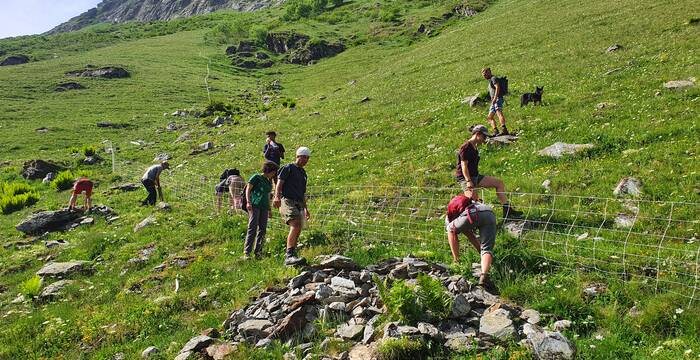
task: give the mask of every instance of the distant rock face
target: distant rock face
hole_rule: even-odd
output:
[[[67,76],[80,77],[87,77],[106,78],[110,79],[117,78],[125,78],[130,76],[128,71],[120,67],[101,67],[103,68],[92,69],[88,69],[72,71],[66,73]]]
[[[27,56],[23,55],[13,55],[15,56],[10,56],[6,58],[1,62],[0,61],[0,66],[8,66],[24,64],[29,62],[29,58]]]
[[[71,19],[48,32],[52,34],[77,30],[90,25],[103,22],[120,23],[131,21],[139,21],[146,22],[156,20],[166,20],[204,14],[223,9],[231,9],[244,12],[251,11],[278,5],[284,2],[284,0],[169,0],[154,1],[145,0],[103,0],[97,7]]]

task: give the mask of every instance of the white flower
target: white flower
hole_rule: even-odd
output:
[[[601,335],[596,335],[595,338],[596,340],[600,341],[604,340],[604,337]]]
[[[679,315],[683,313],[685,311],[681,308],[677,308],[675,311],[675,313]]]

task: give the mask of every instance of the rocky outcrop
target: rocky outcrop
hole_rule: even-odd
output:
[[[72,31],[91,25],[99,23],[124,23],[130,21],[138,21],[145,22],[157,20],[167,20],[209,13],[223,9],[231,9],[244,12],[257,10],[281,4],[285,0],[189,0],[185,1],[175,0],[150,1],[144,0],[103,0],[97,7],[71,19],[49,31],[49,34]]]
[[[63,83],[58,85],[54,90],[56,92],[61,92],[71,90],[75,90],[84,89],[85,87],[78,83],[74,82],[66,82],[68,83]]]
[[[52,211],[43,211],[32,215],[16,226],[16,229],[28,235],[40,235],[47,232],[69,230],[82,225],[90,225],[94,223],[94,218],[85,216],[82,211],[66,209]],[[112,209],[103,205],[96,205],[91,210],[93,215],[101,215],[105,217],[109,217],[114,214]]]
[[[24,163],[22,169],[21,173],[22,177],[29,180],[33,180],[42,179],[46,177],[50,173],[58,173],[62,168],[55,164],[47,161],[41,160],[29,160]]]
[[[274,63],[268,52],[288,63],[303,65],[308,65],[320,59],[333,56],[345,50],[344,44],[340,42],[330,43],[324,40],[316,41],[311,41],[310,37],[306,35],[292,32],[272,32],[267,34],[264,44],[259,46],[254,42],[246,40],[242,41],[236,46],[231,46],[226,49],[226,53],[232,60],[233,65],[244,68],[253,69],[271,67]],[[261,52],[260,46],[264,48]]]
[[[0,62],[0,66],[7,66],[18,65],[28,63],[30,59],[27,56],[23,55],[14,55],[6,58]]]
[[[52,262],[46,265],[36,272],[36,275],[43,277],[60,277],[58,278],[66,277],[74,273],[85,271],[87,266],[88,262],[84,261],[71,261],[67,262]]]
[[[94,69],[90,68],[82,70],[71,71],[66,73],[66,76],[77,77],[84,77],[105,78],[109,79],[120,78],[125,78],[130,76],[128,71],[120,67],[103,67]]]
[[[335,56],[345,50],[345,46],[341,43],[330,44],[324,41],[308,44],[292,51],[289,56],[288,61],[293,64],[308,65],[315,61],[323,58]]]

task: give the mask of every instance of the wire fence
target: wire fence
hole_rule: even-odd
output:
[[[602,273],[628,281],[640,282],[657,292],[666,291],[687,298],[691,305],[700,295],[700,242],[696,237],[700,230],[700,203],[653,201],[634,198],[613,198],[545,193],[506,193],[512,205],[524,213],[522,219],[505,219],[494,192],[480,189],[481,198],[492,206],[500,221],[502,234],[519,238],[523,244],[548,261],[559,266]],[[447,202],[460,191],[456,183],[454,188],[390,186],[308,186],[308,203],[312,218],[307,227],[321,232],[334,233],[341,231],[347,235],[370,244],[389,244],[410,250],[433,249],[447,246],[444,219]],[[163,181],[166,192],[166,201],[194,206],[207,214],[214,212],[216,203],[215,186],[219,183],[218,174],[201,174],[184,163],[168,171]],[[142,169],[132,163],[121,167],[127,177],[140,177]],[[270,221],[271,230],[283,231],[284,224],[277,218]],[[228,208],[228,194],[224,192],[222,201],[224,211]]]

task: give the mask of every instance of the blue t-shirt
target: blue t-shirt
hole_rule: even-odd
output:
[[[282,197],[293,200],[302,201],[304,200],[307,183],[307,175],[304,169],[298,166],[293,162],[282,167],[278,176],[279,180],[283,180],[284,182],[282,189]]]
[[[282,158],[285,151],[284,146],[281,144],[272,142],[271,144],[265,144],[263,150],[264,155],[265,159],[273,162],[278,165],[280,164]]]

